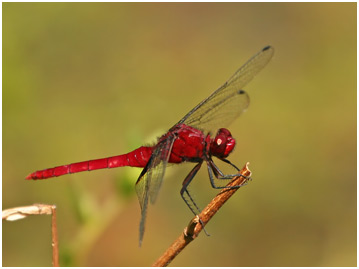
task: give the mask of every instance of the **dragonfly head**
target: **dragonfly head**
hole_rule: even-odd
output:
[[[225,129],[226,128],[222,128],[220,129],[219,129],[214,139],[211,140],[210,149],[211,154],[214,156],[221,158],[226,158],[232,152],[234,148],[236,143],[229,130]]]

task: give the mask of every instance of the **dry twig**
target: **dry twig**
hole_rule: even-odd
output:
[[[188,244],[195,239],[203,228],[215,214],[222,206],[239,188],[225,188],[218,194],[215,197],[204,209],[201,213],[191,220],[189,224],[184,230],[184,231],[164,253],[152,266],[160,267],[161,266],[167,266]],[[251,172],[248,168],[249,163],[247,163],[239,173],[244,176],[234,177],[231,182],[226,185],[228,187],[242,185],[246,183],[251,174]],[[202,226],[199,220],[201,220],[204,226]]]
[[[56,214],[56,205],[39,204],[35,204],[30,206],[25,206],[8,209],[2,211],[2,220],[13,221],[22,219],[30,215],[41,215],[45,214],[48,215],[52,215],[51,229],[52,233],[52,245],[53,253],[52,260],[53,266],[58,267],[59,265],[58,237],[57,235]]]

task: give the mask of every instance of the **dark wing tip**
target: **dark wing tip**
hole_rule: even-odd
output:
[[[272,48],[273,47],[269,45],[265,47],[261,50],[264,51],[268,50]]]

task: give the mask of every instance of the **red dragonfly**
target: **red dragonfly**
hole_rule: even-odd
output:
[[[273,56],[274,50],[271,46],[266,46],[249,60],[226,82],[218,89],[196,106],[166,133],[158,139],[157,145],[149,146],[143,146],[129,153],[117,156],[69,164],[39,171],[29,174],[25,179],[44,179],[78,172],[127,166],[143,168],[136,183],[136,190],[141,208],[140,235],[140,246],[143,239],[146,215],[149,200],[154,204],[163,180],[167,163],[194,162],[195,166],[184,180],[180,193],[183,199],[192,212],[196,215],[201,211],[194,201],[188,191],[188,187],[203,163],[206,163],[212,187],[217,189],[226,188],[216,184],[215,179],[231,179],[236,175],[225,175],[215,164],[212,159],[213,156],[235,168],[239,173],[239,169],[226,158],[233,150],[236,143],[229,130],[220,127],[226,127],[243,112],[247,109],[249,102],[249,96],[242,88],[260,71],[264,68]],[[211,137],[218,128],[215,137]]]

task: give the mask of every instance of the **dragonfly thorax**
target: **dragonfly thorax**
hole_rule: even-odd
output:
[[[210,149],[211,154],[214,156],[221,158],[226,158],[232,152],[234,148],[236,143],[229,130],[224,128],[220,128],[222,129],[219,129],[214,139],[211,140]]]

